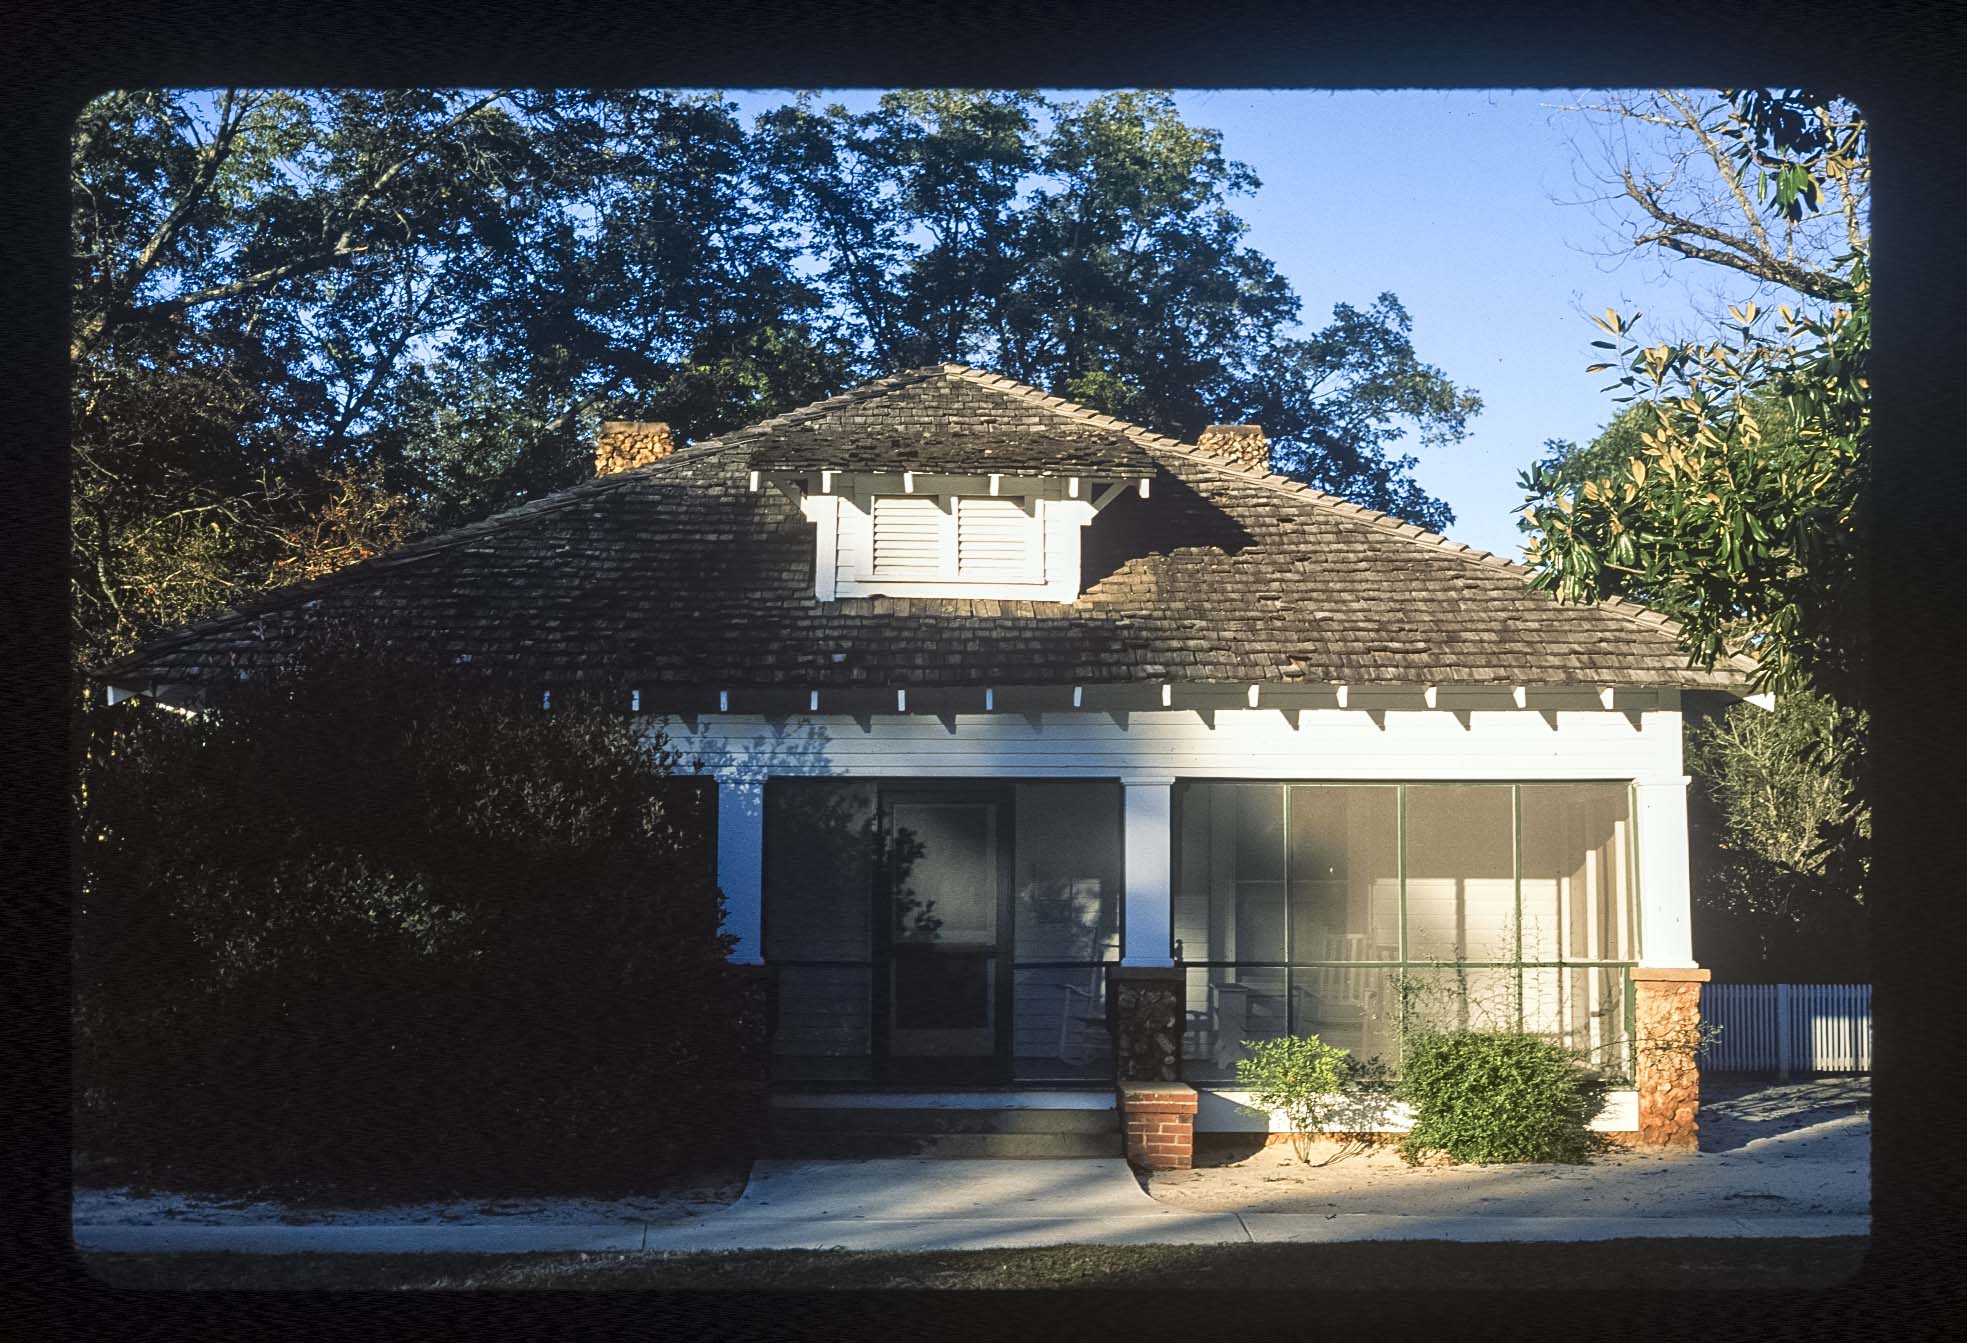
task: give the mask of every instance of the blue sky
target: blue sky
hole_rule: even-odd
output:
[[[1432,451],[1413,446],[1422,485],[1454,508],[1454,539],[1514,557],[1519,554],[1517,473],[1553,438],[1587,441],[1616,411],[1600,375],[1582,371],[1597,356],[1585,312],[1645,310],[1644,330],[1663,335],[1693,329],[1719,296],[1738,297],[1710,268],[1615,258],[1615,239],[1604,216],[1580,201],[1594,190],[1573,138],[1589,143],[1577,116],[1552,109],[1590,96],[1567,91],[1323,91],[1183,90],[1175,98],[1186,122],[1222,131],[1225,155],[1251,165],[1263,187],[1234,205],[1250,226],[1247,243],[1270,257],[1303,298],[1306,324],[1322,324],[1336,301],[1365,306],[1383,290],[1398,294],[1413,320],[1413,340],[1421,357],[1482,394],[1486,406],[1462,443]],[[747,115],[785,100],[784,91],[730,93]],[[878,92],[854,90],[823,95],[857,110],[874,105]],[[1048,91],[1055,98],[1083,99],[1089,92]]]

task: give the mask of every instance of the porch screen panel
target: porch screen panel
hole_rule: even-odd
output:
[[[1525,961],[1622,961],[1634,958],[1636,944],[1628,876],[1631,847],[1630,793],[1626,785],[1606,783],[1523,785],[1520,790]]]
[[[782,1057],[847,1060],[867,1058],[870,1052],[870,924],[877,797],[871,784],[856,781],[785,779],[769,781],[764,793],[764,950],[767,961],[779,966],[779,1025],[773,1048]]]
[[[1238,784],[1225,787],[1219,799],[1213,843],[1212,893],[1215,906],[1211,934],[1220,945],[1219,958],[1256,962],[1285,960],[1285,876],[1283,787],[1265,784]]]
[[[1517,1028],[1521,970],[1512,966],[1434,965],[1410,965],[1405,972],[1407,999],[1403,1007],[1406,1027],[1442,1030],[1509,1031]]]
[[[1408,958],[1457,962],[1493,962],[1515,960],[1516,889],[1515,884],[1513,789],[1508,785],[1418,785],[1406,787],[1406,898]]]
[[[1179,805],[1180,860],[1175,895],[1175,933],[1187,960],[1283,963],[1286,956],[1284,789],[1281,785],[1196,783],[1183,788]]]
[[[1398,961],[1400,953],[1397,789],[1387,786],[1292,786],[1288,793],[1288,861],[1292,926],[1290,959],[1295,963],[1331,961]]]
[[[1586,1056],[1592,1066],[1615,1078],[1629,1079],[1631,1061],[1626,992],[1629,970],[1622,966],[1564,967],[1540,966],[1523,969],[1524,1029]]]
[[[1362,1061],[1378,1057],[1390,1062],[1398,1055],[1399,1017],[1398,968],[1355,965],[1294,966],[1291,972],[1295,1035],[1317,1034],[1326,1043],[1351,1050],[1354,1057]]]
[[[1191,782],[1176,790],[1178,848],[1174,902],[1174,932],[1184,962],[1205,962],[1207,967],[1190,974],[1185,1052],[1196,1075],[1229,1075],[1245,1041],[1283,1036],[1290,1031],[1291,998],[1287,956],[1288,925],[1285,789],[1284,784]]]
[[[1015,955],[1020,962],[1094,962],[1118,958],[1120,945],[1121,837],[1121,796],[1118,784],[1105,781],[1018,783],[1015,819],[1016,881]]]
[[[1105,964],[1119,959],[1122,875],[1120,787],[1109,781],[1047,781],[1015,784],[1014,844],[1014,1072],[1022,1079],[1105,1078],[1111,1071],[1111,1042],[1104,1025]]]

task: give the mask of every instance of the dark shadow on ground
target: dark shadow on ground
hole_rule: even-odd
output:
[[[1794,1132],[1846,1116],[1869,1113],[1871,1086],[1869,1075],[1826,1075],[1781,1081],[1775,1078],[1732,1075],[1703,1077],[1698,1141],[1702,1153],[1734,1152],[1755,1141]]]

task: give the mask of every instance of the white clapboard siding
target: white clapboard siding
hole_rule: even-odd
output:
[[[1514,878],[1410,878],[1407,882],[1407,929],[1411,956],[1456,961],[1504,961],[1514,955],[1513,929],[1517,901]]]
[[[1701,990],[1702,1021],[1720,1028],[1720,1035],[1702,1051],[1701,1066],[1709,1072],[1777,1073],[1783,1075],[1795,1072],[1869,1072],[1871,1068],[1870,986],[1866,984],[1744,984],[1708,983]]]
[[[1014,1055],[1021,1059],[1050,1060],[1077,1065],[1107,1053],[1110,1045],[1103,1027],[1097,1023],[1081,1023],[1065,1030],[1067,1014],[1096,1015],[1104,1012],[1105,992],[1101,967],[1024,969],[1016,970],[1014,997]],[[1068,987],[1082,991],[1078,995],[1068,991]]]
[[[1005,581],[1035,581],[1042,576],[1035,571],[1039,553],[1037,520],[1016,499],[960,496],[954,500],[957,536],[957,573],[960,578]]]
[[[867,1054],[869,1046],[869,970],[851,968],[786,966],[780,968],[778,984],[778,1027],[773,1046],[779,1054],[812,1056]]]
[[[875,574],[931,578],[941,575],[946,520],[936,498],[925,496],[875,496],[872,511],[872,561]]]

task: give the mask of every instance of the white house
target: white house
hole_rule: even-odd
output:
[[[659,426],[609,424],[597,461],[634,464],[527,506],[341,571],[262,606],[162,639],[103,673],[114,694],[182,695],[275,657],[317,610],[359,608],[401,640],[539,690],[601,692],[639,715],[718,789],[716,861],[741,959],[776,967],[775,1083],[789,1096],[969,1086],[1067,1091],[1123,1085],[1123,1105],[1215,1129],[1265,1125],[1235,1105],[1234,1064],[1247,1039],[1312,1031],[1363,1056],[1398,1053],[1401,983],[1433,985],[1435,1007],[1467,1022],[1522,1025],[1580,1048],[1637,1086],[1616,1094],[1600,1125],[1657,1143],[1692,1143],[1692,1069],[1660,1070],[1634,1033],[1687,1024],[1700,972],[1690,942],[1682,694],[1746,692],[1746,664],[1690,669],[1665,618],[1626,602],[1568,607],[1532,590],[1513,564],[1271,474],[1260,428],[1219,425],[1188,445],[984,372],[953,364],[906,372],[707,442],[675,449]],[[1179,1050],[1125,1026],[1141,1004],[1179,1014]],[[1158,1144],[1136,1123],[1131,1151],[1150,1165],[1185,1162],[1187,1137]]]

